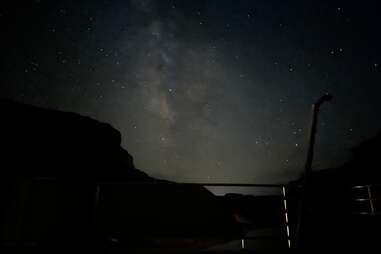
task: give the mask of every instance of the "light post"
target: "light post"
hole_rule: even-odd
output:
[[[308,146],[307,157],[305,165],[303,179],[303,183],[301,187],[301,192],[299,201],[298,206],[298,215],[296,229],[296,248],[299,249],[302,247],[304,223],[304,217],[307,192],[307,187],[309,180],[310,174],[312,170],[312,165],[314,153],[314,148],[316,136],[318,117],[319,110],[321,105],[325,102],[332,101],[332,96],[328,94],[325,94],[316,101],[312,106],[312,117],[310,129]]]

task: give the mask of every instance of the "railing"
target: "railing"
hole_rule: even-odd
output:
[[[291,237],[290,232],[289,219],[287,205],[287,195],[286,190],[287,186],[286,185],[274,184],[239,184],[217,183],[190,183],[190,184],[202,186],[207,187],[242,187],[263,188],[278,188],[282,198],[283,202],[283,211],[280,212],[284,214],[284,221],[285,225],[284,228],[287,239],[287,244],[288,248],[291,248]],[[245,250],[245,242],[248,240],[252,240],[257,239],[257,237],[253,237],[245,236],[241,241],[241,248]]]
[[[381,185],[377,184],[372,184],[374,185],[358,185],[352,186],[352,190],[356,193],[353,193],[354,197],[353,201],[360,205],[359,206],[359,207],[364,209],[365,210],[359,209],[360,210],[354,212],[355,214],[376,216],[381,214],[379,210],[380,209],[379,204],[381,204],[381,197],[379,197],[381,190]],[[364,206],[366,207],[361,207],[361,203],[367,204]],[[377,188],[378,192],[374,191]]]
[[[232,183],[181,183],[163,182],[159,181],[155,182],[149,182],[99,181],[94,184],[96,184],[94,200],[95,206],[94,213],[96,213],[97,207],[103,186],[112,184],[133,185],[153,185],[171,184],[195,186],[202,186],[208,188],[218,187],[245,188],[257,188],[274,189],[274,196],[280,197],[278,199],[284,202],[280,205],[281,209],[278,214],[284,218],[282,224],[279,226],[283,232],[281,235],[282,239],[271,238],[274,240],[282,241],[282,246],[284,243],[284,248],[294,248],[296,245],[294,233],[295,227],[294,229],[295,223],[298,218],[295,212],[295,206],[300,186],[295,185],[271,184],[254,184],[240,183],[236,184]],[[354,185],[350,186],[350,190],[352,190],[352,195],[350,198],[357,207],[358,204],[361,209],[357,209],[354,214],[374,216],[380,215],[381,201],[381,184],[371,184],[369,185]],[[268,239],[272,237],[251,236],[247,235],[240,240],[240,249],[248,249],[248,241],[259,239]],[[31,182],[48,181],[53,180],[57,178],[34,178]],[[290,225],[290,213],[292,216],[292,220]],[[96,214],[94,214],[94,220],[96,220]]]
[[[191,183],[187,182],[183,183],[179,182],[133,182],[102,182],[98,182],[96,186],[95,202],[98,202],[102,187],[102,185],[117,184],[142,185],[157,185],[174,184],[191,186],[214,187],[229,187],[238,188],[242,187],[247,188],[266,188],[277,189],[277,195],[272,195],[281,197],[283,210],[279,211],[281,216],[283,213],[284,222],[283,226],[279,225],[284,228],[283,231],[286,236],[287,243],[285,244],[290,250],[292,238],[290,230],[289,219],[287,185],[279,184],[259,184],[237,183],[207,183],[203,182],[197,183]],[[258,236],[254,237],[245,235],[241,240],[241,249],[247,249],[247,242],[251,240],[263,239],[278,240],[282,240],[275,237],[263,236]]]

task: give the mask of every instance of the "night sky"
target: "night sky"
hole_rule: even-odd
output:
[[[134,158],[136,166],[153,176],[178,181],[273,183],[284,182],[298,177],[302,171],[305,159],[311,104],[327,91],[334,96],[332,103],[323,104],[319,127],[314,168],[319,169],[341,165],[348,157],[349,149],[361,141],[374,135],[381,129],[380,85],[381,77],[381,9],[376,1],[304,1],[178,0],[58,1],[37,0],[0,3],[1,49],[0,96],[35,105],[80,113],[111,124],[122,133],[123,145]]]

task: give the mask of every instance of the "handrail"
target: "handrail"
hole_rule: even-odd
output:
[[[181,185],[200,186],[221,187],[260,187],[277,188],[281,188],[287,185],[281,184],[257,184],[237,183],[239,184],[231,183],[201,183],[203,182],[198,183],[178,182],[129,182],[119,181],[115,182],[111,181],[97,181],[98,184],[121,184],[142,185],[159,185],[174,184]]]
[[[369,184],[359,185],[357,184],[350,187],[353,189],[358,189],[372,187],[381,187],[381,184]]]
[[[283,240],[287,240],[288,246],[291,249],[291,240],[295,241],[294,229],[290,232],[289,212],[288,205],[289,206],[288,202],[292,200],[288,191],[290,188],[298,188],[302,186],[295,184],[262,184],[240,183],[203,182],[194,183],[192,182],[174,182],[157,180],[149,181],[143,181],[135,182],[124,180],[108,181],[89,179],[88,182],[96,186],[96,191],[94,197],[95,202],[94,213],[94,221],[96,221],[97,213],[96,215],[97,208],[97,204],[102,187],[102,185],[116,184],[117,185],[121,184],[132,185],[177,185],[194,186],[217,187],[232,187],[263,188],[279,188],[279,195],[275,193],[273,194],[282,198],[284,207],[279,209],[279,214],[285,216],[282,223],[283,231],[282,235],[286,235],[286,239],[282,238]],[[356,185],[354,184],[349,186],[349,189],[359,190],[366,195],[362,198],[351,198],[352,201],[358,202],[365,201],[370,202],[370,209],[365,209],[355,214],[366,215],[380,215],[380,213],[377,209],[373,201],[379,201],[381,197],[372,195],[373,188],[381,186],[381,184],[372,184]],[[278,239],[278,237],[266,236],[249,236],[249,235],[242,238],[242,248],[245,249],[245,240],[268,238],[271,239]],[[32,177],[31,181],[35,180],[39,181],[40,180],[59,180],[60,177]],[[87,182],[86,178],[77,177],[79,178],[67,178],[67,180],[75,180]],[[366,193],[361,189],[367,189]],[[293,241],[292,245],[296,245]]]

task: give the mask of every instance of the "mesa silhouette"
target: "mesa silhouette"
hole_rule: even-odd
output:
[[[2,206],[1,213],[2,229],[1,242],[8,246],[23,246],[30,242],[34,246],[47,247],[56,251],[65,249],[69,246],[104,246],[108,244],[118,244],[130,247],[156,245],[205,247],[221,242],[242,237],[243,231],[239,223],[235,221],[230,209],[208,190],[200,186],[178,184],[153,178],[135,167],[132,156],[121,145],[121,134],[110,125],[76,114],[35,107],[7,100],[0,100],[1,127],[1,200]]]

